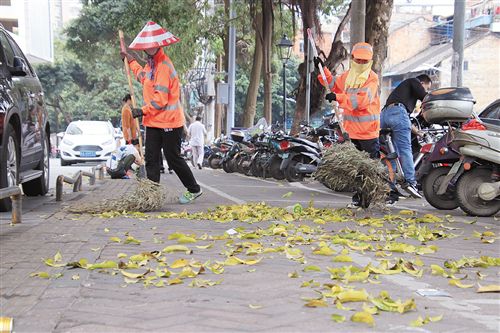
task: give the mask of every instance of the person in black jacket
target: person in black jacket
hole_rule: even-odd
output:
[[[394,145],[400,159],[401,164],[409,190],[416,196],[420,196],[416,187],[416,182],[412,151],[411,139],[412,127],[409,115],[414,111],[417,100],[423,100],[431,86],[432,82],[428,75],[423,74],[413,78],[407,79],[401,82],[389,96],[381,113],[381,128],[388,128],[392,129],[392,136]],[[396,166],[393,162],[393,170]]]

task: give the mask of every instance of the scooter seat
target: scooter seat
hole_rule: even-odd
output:
[[[392,129],[390,128],[381,128],[380,131],[380,135],[392,134]]]

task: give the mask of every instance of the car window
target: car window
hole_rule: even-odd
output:
[[[101,122],[82,122],[80,123],[70,123],[66,131],[66,134],[73,135],[113,135],[113,129],[107,123]]]
[[[500,103],[493,105],[489,108],[483,111],[480,116],[482,118],[495,119],[500,120]]]
[[[14,55],[23,59],[28,71],[28,73],[26,74],[33,76],[34,71],[33,70],[30,65],[23,53],[22,51],[12,38],[11,39],[9,35],[8,38],[14,52]]]
[[[4,32],[0,31],[0,41],[3,51],[6,63],[8,66],[13,67],[14,61],[14,54],[15,54]]]

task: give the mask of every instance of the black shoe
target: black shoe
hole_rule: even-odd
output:
[[[202,167],[201,164],[197,164],[198,167],[201,171]]]
[[[164,174],[165,172],[165,168],[163,167],[160,168],[160,173]]]
[[[385,205],[386,207],[390,207],[394,206],[397,202],[399,200],[397,200],[393,198],[388,198],[387,200],[386,198]]]
[[[403,187],[406,192],[410,194],[410,196],[417,199],[421,199],[422,197],[422,196],[419,192],[415,185],[409,184],[407,184],[407,185]]]
[[[168,170],[169,174],[173,174],[173,170],[169,168]]]

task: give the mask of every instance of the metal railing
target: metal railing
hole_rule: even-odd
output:
[[[0,189],[0,199],[4,199],[10,197],[12,202],[12,224],[16,224],[21,223],[22,207],[22,192],[20,188],[15,186],[11,187]]]
[[[96,178],[96,170],[97,172],[97,179],[101,180],[104,179],[104,165],[99,165],[95,167],[92,167],[92,171],[90,172],[80,170],[75,173],[72,177],[61,175],[58,176],[56,182],[56,201],[62,201],[63,189],[63,183],[73,184],[73,192],[77,192],[81,191],[82,187],[82,180],[83,176],[89,177],[89,185],[94,185]]]

